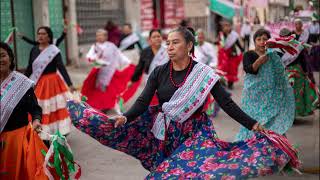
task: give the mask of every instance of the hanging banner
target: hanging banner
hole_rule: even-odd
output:
[[[153,28],[154,12],[153,8],[153,4],[152,0],[141,0],[141,5],[140,16],[141,28],[143,31],[150,30]]]
[[[184,19],[184,4],[183,0],[165,0],[164,3],[164,8],[165,6],[164,12],[164,16],[165,28],[173,28],[177,26],[180,22],[180,21]]]
[[[272,37],[278,37],[281,29],[283,28],[287,28],[292,31],[295,29],[295,23],[291,21],[281,21],[279,22],[271,23],[267,23],[265,26],[266,29],[270,31]],[[308,29],[309,28],[309,24],[305,23],[304,22],[303,27],[304,29]]]
[[[232,20],[233,17],[236,16],[243,16],[243,9],[241,6],[237,5],[230,1],[226,0],[210,0],[210,10],[216,13],[225,18]]]
[[[268,7],[268,0],[249,0],[245,3],[247,4],[251,7],[264,8]]]

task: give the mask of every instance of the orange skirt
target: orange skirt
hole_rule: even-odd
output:
[[[35,93],[37,97],[39,105],[42,107],[43,114],[42,119],[42,127],[44,132],[51,134],[55,134],[58,129],[62,135],[64,135],[69,133],[71,129],[71,123],[68,112],[66,108],[66,104],[69,92],[65,83],[57,73],[52,73],[50,74],[42,75],[37,84],[35,88]],[[50,138],[46,135],[42,133],[39,136],[43,139],[48,139]]]
[[[39,137],[36,132],[32,130],[30,126],[26,126],[21,128],[11,131],[1,133],[0,138],[1,143],[0,152],[0,179],[9,180],[46,180],[48,179],[43,170],[44,156],[41,152],[42,149],[47,153],[47,148],[43,142]]]

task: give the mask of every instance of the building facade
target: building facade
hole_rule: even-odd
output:
[[[266,19],[269,22],[277,22],[282,20],[287,16],[289,15],[290,11],[290,1],[288,0],[269,0],[269,5],[267,10],[266,11],[267,14]]]
[[[124,9],[125,4],[124,0],[76,0],[76,10],[77,22],[81,27],[83,29],[83,33],[79,37],[79,45],[91,44],[95,42],[95,36],[96,30],[100,28],[104,28],[108,20],[112,20],[115,24],[121,25],[125,23],[125,7]]]
[[[208,0],[184,0],[184,4],[185,18],[190,21],[191,24],[194,29],[195,27],[195,30],[200,29],[202,29],[206,34],[208,38],[211,38],[213,34],[212,33],[210,23],[210,12],[209,7],[208,9],[209,4]]]
[[[36,31],[38,27],[43,26],[48,26],[52,27],[53,33],[55,38],[58,38],[61,34],[64,28],[64,9],[63,11],[64,4],[64,0],[1,0],[0,4],[1,16],[1,35],[1,41],[4,41],[9,35],[13,29],[17,29],[13,32],[19,32],[31,39],[36,39]],[[32,47],[31,45],[18,38],[16,33],[14,33],[14,40],[11,45],[14,50],[16,57],[16,61],[17,69],[25,69],[28,63],[29,54]],[[67,58],[66,45],[64,41],[59,47],[62,53],[64,61],[67,62]]]

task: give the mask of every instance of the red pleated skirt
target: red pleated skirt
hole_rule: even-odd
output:
[[[87,77],[83,84],[82,90],[81,91],[82,95],[86,96],[87,98],[87,103],[94,108],[100,110],[104,110],[111,109],[115,108],[118,98],[120,95],[122,93],[126,90],[127,84],[130,81],[135,69],[135,65],[130,65],[122,71],[116,71],[113,76],[111,80],[109,85],[107,86],[105,91],[101,90],[100,88],[96,88],[96,81],[99,70],[99,68],[93,68]],[[134,91],[132,91],[132,96],[134,93]],[[129,93],[128,98],[130,98],[130,94]]]
[[[238,67],[242,60],[242,54],[235,56],[231,56],[231,49],[226,50],[222,48],[221,47],[218,51],[218,69],[226,73],[226,75],[225,76],[228,82],[234,82],[238,81]]]

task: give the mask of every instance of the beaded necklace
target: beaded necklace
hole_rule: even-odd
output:
[[[192,65],[192,61],[191,59],[188,65],[188,67],[189,65],[188,70],[186,74],[182,83],[178,84],[177,84],[174,82],[172,73],[173,71],[173,64],[174,63],[170,62],[170,80],[173,85],[174,86],[178,88],[180,88],[185,82],[191,70]]]

